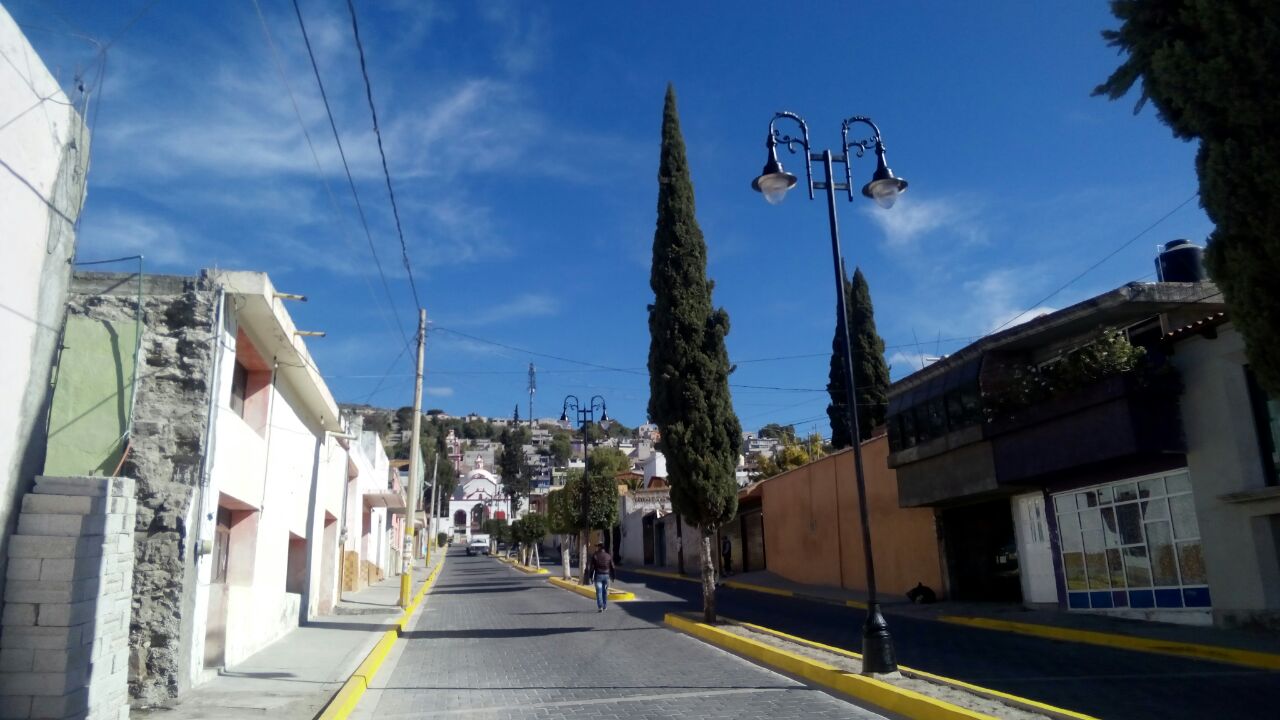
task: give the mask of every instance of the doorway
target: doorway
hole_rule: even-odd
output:
[[[1017,539],[1019,568],[1022,597],[1025,602],[1040,603],[1057,603],[1057,592],[1052,550],[1043,493],[1036,492],[1013,498],[1012,505]]]
[[[943,530],[951,597],[959,601],[1019,602],[1022,598],[1017,544],[1009,499],[1005,497],[970,505],[945,509],[940,514]]]

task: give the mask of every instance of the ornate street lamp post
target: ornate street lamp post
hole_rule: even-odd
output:
[[[581,522],[584,529],[584,543],[589,542],[590,536],[589,520],[590,508],[590,495],[587,484],[590,458],[588,432],[589,426],[595,422],[595,413],[598,408],[600,414],[599,423],[601,427],[607,429],[611,421],[607,414],[605,398],[598,395],[592,396],[585,405],[574,395],[567,395],[564,401],[560,423],[564,426],[569,426],[570,419],[569,414],[571,410],[575,412],[581,428],[584,454],[583,485],[581,504]],[[585,563],[582,569],[584,581],[586,577]]]
[[[752,182],[753,189],[759,191],[770,204],[778,205],[797,183],[796,176],[786,172],[777,158],[777,144],[783,144],[794,154],[798,145],[804,152],[807,185],[810,199],[814,199],[814,190],[826,190],[838,306],[837,322],[839,335],[845,350],[844,367],[848,421],[852,442],[866,572],[868,600],[867,618],[864,624],[862,649],[864,674],[890,673],[898,669],[889,630],[878,603],[858,424],[853,352],[849,336],[848,313],[845,300],[843,262],[838,231],[836,208],[836,190],[844,191],[851,202],[854,197],[851,169],[850,150],[860,159],[868,149],[874,149],[877,159],[877,166],[872,178],[860,191],[884,209],[891,208],[909,183],[893,175],[886,162],[884,144],[878,127],[868,117],[854,116],[843,120],[841,152],[837,157],[828,149],[818,153],[812,151],[806,122],[793,112],[777,112],[770,122],[766,143],[768,157],[761,175]],[[789,119],[798,124],[801,134],[798,138],[783,134],[775,127],[779,119]],[[873,134],[870,138],[849,141],[850,128],[860,124],[868,126]],[[825,181],[813,181],[812,161],[822,162],[825,173]],[[836,182],[832,163],[844,164],[844,181]]]

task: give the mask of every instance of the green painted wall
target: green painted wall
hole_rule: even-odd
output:
[[[133,319],[113,321],[69,315],[54,388],[44,474],[50,476],[107,475],[112,473],[120,461],[124,447],[122,440],[129,418],[132,387],[134,381],[137,328]]]

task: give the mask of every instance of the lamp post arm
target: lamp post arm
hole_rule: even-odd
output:
[[[862,157],[867,149],[874,146],[878,156],[883,164],[884,146],[879,128],[868,116],[852,116],[842,121],[842,149],[846,179],[846,190],[849,202],[854,199],[854,195],[849,154],[851,148],[855,149],[855,157]],[[849,141],[849,132],[851,127],[856,124],[864,124],[870,127],[873,133],[871,137],[865,139]]]
[[[814,190],[812,168],[812,158],[807,123],[798,115],[789,111],[780,111],[775,113],[769,124],[769,142],[771,147],[777,144],[783,144],[794,154],[798,144],[803,150],[806,172],[806,181],[810,199],[814,199]],[[776,122],[781,119],[790,119],[799,125],[801,134],[798,138],[783,134],[776,127]]]

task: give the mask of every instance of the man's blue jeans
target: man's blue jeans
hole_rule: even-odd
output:
[[[610,577],[609,573],[596,573],[595,578],[595,584],[597,604],[598,609],[603,609],[607,606],[608,588]]]

